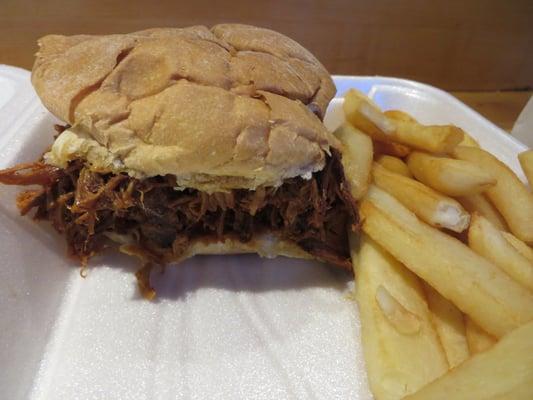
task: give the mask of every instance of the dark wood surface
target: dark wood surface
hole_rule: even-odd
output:
[[[215,1],[209,0],[180,1],[174,0],[143,1],[139,0],[0,0],[0,62],[30,68],[37,38],[49,33],[61,34],[128,32],[156,26],[186,26],[196,24],[212,25],[221,22],[235,21],[273,28],[294,38],[315,53],[332,73],[360,75],[383,75],[404,77],[432,84],[447,90],[497,90],[533,87],[533,0],[454,0],[440,1],[412,0],[408,1],[358,0]]]
[[[498,126],[507,131],[511,131],[515,121],[531,96],[533,92],[529,91],[515,92],[450,92],[460,100],[477,111]]]
[[[509,129],[531,92],[499,93],[494,91],[533,88],[533,0],[458,0],[437,1],[351,0],[221,1],[197,0],[188,2],[173,0],[146,1],[136,0],[51,0],[47,1],[23,0],[0,0],[0,62],[31,69],[37,38],[50,33],[70,34],[85,33],[97,34],[127,32],[158,26],[186,26],[196,24],[211,25],[222,22],[240,22],[272,28],[288,35],[308,48],[321,60],[331,73],[358,75],[382,75],[408,78],[431,84],[449,91],[458,91],[457,96],[505,129]],[[490,92],[486,93],[461,93],[465,91]]]

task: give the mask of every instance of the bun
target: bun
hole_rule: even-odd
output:
[[[281,240],[271,235],[263,235],[253,239],[249,242],[244,243],[233,239],[226,239],[220,242],[214,242],[210,243],[198,241],[192,244],[185,253],[184,258],[190,258],[196,255],[216,255],[239,254],[256,254],[266,258],[274,258],[278,256],[283,256],[292,258],[313,259],[311,255],[303,250],[295,244],[291,242]]]
[[[223,240],[210,242],[199,240],[191,243],[184,252],[174,259],[165,259],[165,263],[174,263],[179,262],[197,255],[218,255],[241,254],[256,254],[266,258],[274,258],[278,256],[283,256],[292,258],[309,259],[314,259],[315,257],[305,251],[293,242],[282,240],[273,234],[264,234],[256,236],[247,242],[242,242],[237,239],[227,238]],[[109,238],[120,244],[120,251],[126,254],[138,257],[143,259],[143,252],[138,250],[135,246],[129,244],[129,239],[123,235],[114,234],[109,236]]]
[[[338,146],[335,138],[326,130],[321,121],[335,88],[327,71],[306,49],[285,36],[270,30],[243,25],[223,24],[210,29],[200,26],[181,29],[161,28],[121,35],[93,36],[84,35],[68,37],[55,35],[42,37],[32,75],[32,82],[44,105],[56,116],[72,125],[73,144],[53,149],[47,159],[51,164],[61,165],[73,158],[88,157],[83,149],[88,147],[84,140],[90,140],[93,154],[102,154],[106,162],[96,159],[90,162],[116,172],[126,172],[137,177],[171,174],[177,177],[178,185],[206,191],[217,191],[238,188],[254,189],[260,185],[277,186],[285,179],[296,176],[309,176],[312,172],[322,169],[330,146]]]

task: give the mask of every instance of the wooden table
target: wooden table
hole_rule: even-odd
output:
[[[244,0],[197,0],[190,2],[167,0],[148,2],[141,0],[114,0],[100,1],[78,0],[2,0],[0,8],[0,62],[31,69],[37,38],[50,33],[67,34],[86,33],[95,34],[131,32],[156,26],[187,26],[197,24],[212,25],[223,22],[237,22],[272,28],[290,36],[312,51],[324,64],[330,72],[338,74],[396,76],[421,81],[449,91],[503,129],[509,130],[532,93],[533,83],[533,6],[532,0],[481,0],[434,2],[415,0],[408,2],[393,2],[385,0],[290,0],[258,0],[251,2]]]
[[[466,92],[460,91],[454,92],[450,92],[463,102],[484,116],[498,126],[505,130],[510,132],[517,118],[533,93],[532,91],[515,91],[493,92]]]

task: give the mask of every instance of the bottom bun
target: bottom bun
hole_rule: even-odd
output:
[[[302,249],[294,243],[289,241],[283,240],[273,234],[262,234],[247,242],[242,242],[237,239],[229,238],[218,241],[197,240],[190,243],[185,251],[176,256],[170,256],[166,255],[157,263],[167,264],[180,262],[197,255],[221,255],[255,253],[262,257],[271,258],[282,256],[293,258],[308,259],[316,259],[312,255]],[[146,252],[142,250],[139,246],[134,244],[132,238],[124,235],[113,233],[108,235],[109,239],[120,244],[119,250],[126,254],[140,258],[144,262],[144,266],[136,272],[137,281],[139,289],[143,297],[149,300],[153,300],[156,296],[156,291],[150,282],[150,276],[153,266],[152,260],[148,259]]]
[[[294,258],[309,259],[313,259],[313,256],[299,247],[299,246],[292,242],[280,239],[274,235],[270,234],[263,234],[247,242],[242,242],[237,239],[228,238],[217,242],[210,242],[196,241],[189,247],[185,253],[185,258],[189,258],[198,255],[218,255],[237,254],[256,253],[262,257],[269,258],[274,258],[278,256],[282,256]]]
[[[278,256],[283,256],[292,258],[309,259],[316,259],[311,254],[305,251],[293,242],[281,239],[276,234],[261,234],[246,243],[234,238],[228,238],[218,241],[210,241],[199,239],[190,243],[183,253],[175,256],[170,256],[166,254],[163,258],[165,263],[177,263],[197,255],[220,255],[256,253],[262,257],[269,258],[274,258]],[[125,235],[114,234],[107,234],[108,238],[120,245],[119,250],[123,253],[137,257],[146,262],[150,261],[143,250],[133,242],[132,238]]]

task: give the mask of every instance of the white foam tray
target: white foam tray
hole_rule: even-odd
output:
[[[299,399],[370,399],[359,337],[359,320],[356,306],[347,296],[351,283],[347,275],[316,263],[286,259],[266,260],[254,256],[198,257],[168,270],[157,282],[159,297],[155,303],[139,299],[133,272],[138,264],[125,256],[108,254],[95,260],[87,278],[82,279],[76,266],[66,258],[62,239],[47,226],[19,217],[14,205],[15,188],[1,186],[0,194],[0,398],[5,399]],[[352,86],[367,93],[382,107],[403,109],[425,123],[453,123],[467,130],[484,146],[521,174],[515,156],[524,146],[451,96],[427,85],[397,79],[373,77],[335,77],[340,94]],[[52,142],[54,120],[34,96],[27,71],[0,65],[0,167],[33,160]],[[341,122],[341,98],[336,98],[331,105],[325,122],[332,128]]]

